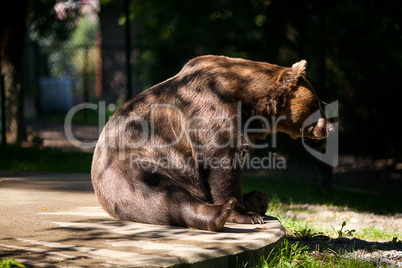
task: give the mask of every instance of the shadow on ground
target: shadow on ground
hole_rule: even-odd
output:
[[[315,239],[307,241],[305,240],[299,240],[292,238],[288,238],[289,242],[292,243],[299,241],[299,247],[306,247],[310,250],[318,250],[322,252],[328,249],[335,251],[337,253],[346,251],[351,252],[358,250],[362,250],[370,252],[377,250],[391,250],[402,251],[402,244],[389,241],[384,242],[370,241],[360,239],[356,238],[342,238],[330,239],[326,238],[322,239]]]

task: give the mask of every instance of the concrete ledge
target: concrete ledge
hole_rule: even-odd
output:
[[[152,225],[118,221],[107,215],[100,207],[92,190],[89,174],[73,174],[31,173],[0,178],[0,220],[0,258],[12,257],[28,266],[43,267],[59,265],[71,267],[116,266],[131,267],[189,267],[234,267],[236,263],[246,258],[250,265],[257,264],[263,250],[266,255],[282,242],[285,232],[283,225],[275,218],[266,216],[264,225],[244,225],[227,223],[220,233],[176,227]]]

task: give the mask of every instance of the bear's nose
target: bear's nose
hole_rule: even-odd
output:
[[[331,122],[327,121],[326,128],[327,134],[333,133],[335,130],[335,129]]]
[[[325,138],[331,133],[335,131],[335,129],[331,122],[330,121],[323,118],[320,118],[317,122],[316,126],[314,127],[313,134],[316,138],[321,139]]]

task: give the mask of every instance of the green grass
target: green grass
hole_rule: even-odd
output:
[[[250,268],[287,267],[332,267],[336,268],[351,267],[377,267],[380,265],[373,261],[358,259],[348,256],[355,249],[342,249],[337,252],[329,248],[321,247],[317,250],[310,249],[306,246],[300,245],[300,241],[305,240],[325,241],[330,241],[334,238],[344,237],[349,230],[344,222],[340,229],[332,231],[328,228],[324,229],[317,228],[311,223],[283,218],[284,222],[282,222],[287,230],[287,234],[281,248],[271,252],[267,255],[262,253],[259,261],[256,266],[250,266],[246,259],[238,260],[236,267]],[[402,241],[398,240],[395,233],[384,231],[380,231],[376,228],[362,229],[361,234],[353,232],[350,234],[351,236],[362,237],[372,240],[386,240],[391,241],[395,244],[402,244]],[[287,241],[291,236],[293,243]],[[387,267],[385,264],[381,267]]]
[[[9,145],[0,151],[0,170],[15,171],[35,171],[51,172],[74,173],[88,173],[90,172],[92,157],[92,153],[88,153],[75,151],[67,151],[58,149],[46,148],[36,148],[34,147],[24,148],[14,145]]]
[[[368,211],[380,214],[401,213],[402,196],[378,196],[365,193],[356,193],[338,189],[333,189],[331,193],[327,193],[316,184],[301,177],[291,177],[280,180],[275,180],[275,178],[267,176],[258,176],[248,172],[243,179],[243,190],[245,193],[257,189],[268,192],[270,200],[270,206],[277,206],[283,204],[289,205],[296,204],[312,204],[343,207],[354,209],[358,211]]]
[[[25,267],[25,265],[21,264],[22,263],[16,261],[12,258],[8,258],[6,259],[0,259],[0,268],[8,268],[21,267]]]
[[[366,239],[384,241],[392,241],[393,238],[398,238],[398,237],[402,238],[401,235],[402,233],[394,232],[377,228],[373,226],[374,227],[364,228],[355,234],[356,237],[362,239]]]
[[[339,268],[350,267],[354,268],[367,267],[378,267],[378,264],[372,261],[367,261],[351,258],[347,258],[343,257],[348,251],[338,253],[328,250],[324,252],[313,254],[308,250],[306,246],[300,246],[299,242],[291,243],[285,238],[280,250],[272,251],[266,256],[262,253],[259,262],[256,266],[249,266],[247,261],[244,260],[238,261],[236,266],[246,268],[253,267],[257,268],[280,267],[298,267],[303,268],[324,267]]]

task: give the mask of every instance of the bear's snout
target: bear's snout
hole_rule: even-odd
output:
[[[315,138],[320,139],[326,138],[329,134],[335,131],[334,127],[333,126],[330,121],[323,118],[320,118],[317,123],[315,127],[314,126],[313,134]]]

